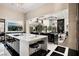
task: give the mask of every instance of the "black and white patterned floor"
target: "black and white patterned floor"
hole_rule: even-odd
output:
[[[67,47],[66,47],[59,45],[55,45],[55,48],[53,49],[49,49],[48,51],[42,50],[40,50],[32,54],[31,56],[78,56],[77,51],[74,50]]]
[[[58,46],[56,46],[58,47],[54,50],[50,56],[78,56],[77,51],[69,48],[68,49],[64,47]],[[59,52],[61,53],[58,53]]]
[[[31,56],[78,56],[78,52],[77,54],[78,51],[71,49],[70,48],[58,45],[50,45],[49,44],[48,49],[47,51],[43,50],[42,49],[32,54]],[[18,52],[17,54],[13,49],[10,49],[12,48],[8,46],[4,46],[2,43],[0,47],[3,48],[1,46],[5,47],[8,52],[13,56],[19,56]],[[4,56],[5,56],[5,55],[4,54]]]

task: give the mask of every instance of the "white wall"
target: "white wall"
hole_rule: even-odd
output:
[[[0,18],[3,19],[8,20],[12,20],[21,21],[22,24],[23,22],[22,26],[23,24],[23,29],[24,27],[24,14],[17,11],[15,11],[11,9],[7,8],[9,7],[5,7],[1,5],[0,6]]]

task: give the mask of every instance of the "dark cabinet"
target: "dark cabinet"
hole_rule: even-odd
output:
[[[57,29],[58,33],[64,33],[64,19],[58,19],[57,22]]]

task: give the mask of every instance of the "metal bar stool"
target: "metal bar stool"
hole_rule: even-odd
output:
[[[39,47],[39,44],[37,43],[35,43],[30,45],[29,44],[30,48],[35,48],[35,52],[36,52],[38,47]]]

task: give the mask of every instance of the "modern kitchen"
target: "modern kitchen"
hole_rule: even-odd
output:
[[[78,18],[77,10],[79,6],[78,4],[62,3],[0,3],[0,56],[78,56],[79,54],[79,44],[77,39],[75,39],[79,37],[77,36],[76,35],[76,30],[78,33],[78,29],[77,31],[76,26],[78,26],[78,20],[73,20]],[[75,16],[76,14],[77,16]]]

